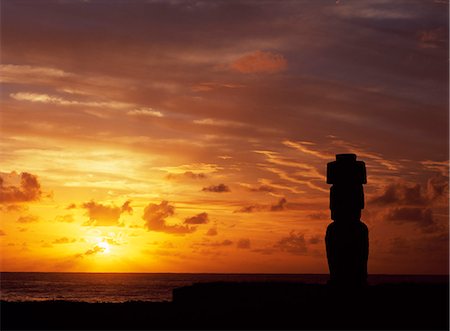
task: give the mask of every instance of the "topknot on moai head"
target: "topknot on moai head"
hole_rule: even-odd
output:
[[[365,163],[362,161],[357,161],[357,157],[356,154],[336,154],[336,161],[329,162],[327,165],[327,183],[335,185],[361,185],[367,183]]]

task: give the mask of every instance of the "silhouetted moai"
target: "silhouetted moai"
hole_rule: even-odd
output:
[[[368,227],[360,221],[361,211],[364,207],[364,197],[363,184],[367,184],[366,175],[365,163],[361,161],[356,161],[356,154],[336,154],[336,160],[327,164],[327,183],[333,185],[330,189],[330,201],[331,217],[333,221],[327,228],[325,240],[329,268],[330,270],[330,284],[337,285],[365,285],[367,281],[367,266],[369,246],[368,233]]]

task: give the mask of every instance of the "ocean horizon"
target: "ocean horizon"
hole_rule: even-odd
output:
[[[329,274],[282,274],[244,273],[240,274],[234,273],[122,273],[58,272],[0,272],[0,299],[4,301],[34,301],[57,300],[84,302],[109,302],[114,303],[130,301],[143,301],[154,302],[171,301],[173,289],[198,283],[217,282],[298,282],[310,284],[326,284]],[[389,283],[448,283],[449,275],[394,275],[374,274],[367,277],[370,285]]]

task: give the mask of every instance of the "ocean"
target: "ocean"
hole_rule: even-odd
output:
[[[7,301],[29,301],[60,300],[90,302],[109,302],[148,301],[159,302],[172,300],[172,290],[175,288],[203,282],[297,282],[321,284],[326,284],[329,275],[323,274],[183,274],[143,273],[52,273],[30,272],[1,272],[0,277],[0,299]],[[410,275],[369,275],[369,284],[413,282],[418,283],[448,283],[448,276]]]

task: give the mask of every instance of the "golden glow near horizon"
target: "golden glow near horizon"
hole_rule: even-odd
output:
[[[447,80],[442,73],[448,58],[445,5],[437,2],[423,6],[344,1],[336,7],[335,2],[251,3],[228,5],[224,2],[103,4],[94,0],[50,3],[44,6],[5,0],[2,4],[1,94],[0,239],[1,271],[193,272],[327,273],[323,233],[330,222],[325,167],[336,153],[353,152],[367,164],[366,208],[362,216],[370,231],[369,273],[448,273],[448,147]],[[386,32],[384,23],[388,18],[398,33]]]

